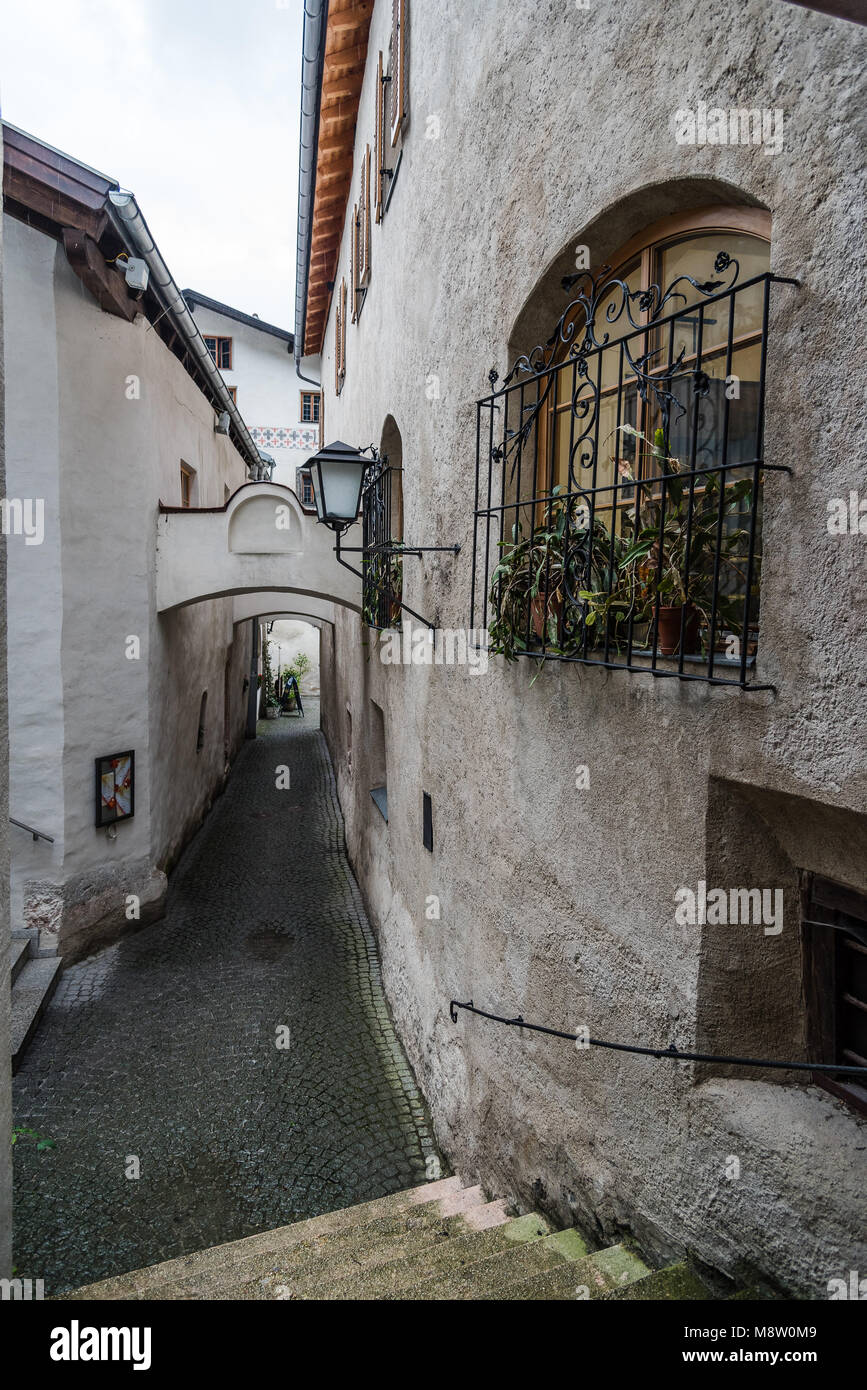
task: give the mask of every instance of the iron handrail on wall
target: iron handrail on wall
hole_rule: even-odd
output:
[[[50,843],[54,843],[54,838],[27,825],[10,816],[8,821],[13,825],[26,831],[31,834],[34,841],[44,840]]]
[[[665,677],[771,690],[748,680],[755,664],[761,549],[761,486],[766,472],[791,472],[787,465],[764,462],[763,419],[771,284],[799,282],[767,273],[739,282],[739,262],[721,250],[713,263],[716,277],[702,282],[683,274],[668,286],[634,290],[607,270],[566,277],[564,288],[580,287],[547,343],[520,357],[498,390],[498,373],[490,372],[491,394],[477,402],[477,439],[470,628],[488,627],[491,653],[568,661]],[[750,350],[749,380],[740,378]]]
[[[581,1038],[576,1034],[525,1021],[521,1015],[511,1018],[497,1015],[476,1007],[472,1000],[465,1002],[451,1000],[449,1007],[451,1021],[457,1024],[457,1010],[463,1010],[495,1022],[575,1042],[581,1042],[582,1046],[595,1047],[661,1059],[725,1064],[736,1066],[817,1072],[839,1073],[867,1078],[867,1066],[858,1066],[837,1064],[750,1058],[684,1051],[678,1049],[673,1042],[666,1048],[620,1043],[589,1037]]]

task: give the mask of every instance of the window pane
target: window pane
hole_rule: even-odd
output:
[[[663,292],[680,276],[689,275],[699,283],[711,280],[721,280],[725,286],[731,282],[732,270],[714,272],[714,263],[718,252],[725,251],[739,263],[738,285],[769,270],[770,246],[761,239],[742,233],[711,232],[682,240],[664,249],[660,254],[659,284]],[[734,337],[761,330],[764,287],[760,284],[733,296],[735,308]],[[708,306],[704,312],[703,350],[726,343],[731,300],[724,300]],[[674,335],[674,358],[683,348],[688,356],[697,348],[698,314],[679,320]],[[675,312],[706,299],[685,280],[677,285],[677,298],[668,301],[663,313]]]

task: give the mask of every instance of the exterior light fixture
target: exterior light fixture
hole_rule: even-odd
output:
[[[371,461],[358,449],[339,440],[320,450],[311,460],[309,466],[318,521],[328,526],[339,535],[355,522],[359,512],[364,475]]]
[[[309,469],[318,521],[336,532],[335,555],[338,563],[366,582],[367,576],[345,560],[344,554],[353,552],[361,554],[366,569],[376,560],[393,555],[421,557],[424,552],[450,552],[457,555],[461,545],[443,546],[407,546],[402,542],[341,548],[341,536],[357,521],[366,478],[370,487],[375,487],[389,461],[371,444],[363,450],[338,440],[320,450],[305,467]],[[400,600],[398,606],[432,630],[435,626]]]

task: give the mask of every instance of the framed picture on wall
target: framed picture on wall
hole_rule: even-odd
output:
[[[100,757],[95,760],[96,784],[95,791],[97,829],[134,816],[134,750]]]

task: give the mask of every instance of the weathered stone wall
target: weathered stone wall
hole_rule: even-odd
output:
[[[794,471],[766,479],[759,677],[777,692],[754,694],[552,664],[531,688],[529,666],[492,659],[489,670],[384,667],[363,643],[359,618],[342,610],[322,651],[323,721],[335,762],[351,852],[379,931],[389,999],[455,1167],[523,1200],[544,1203],[605,1239],[629,1230],[658,1258],[684,1249],[733,1278],[757,1272],[791,1292],[823,1298],[828,1279],[863,1266],[864,1121],[828,1094],[785,1073],[708,1076],[691,1067],[573,1046],[464,1016],[449,1022],[449,998],[570,1030],[585,1022],[595,1036],[688,1048],[708,1038],[736,1054],[802,1056],[803,1007],[793,881],[808,868],[867,891],[867,862],[855,852],[865,811],[863,538],[828,535],[827,502],[858,486],[865,432],[852,295],[862,275],[864,222],[857,174],[867,36],[861,28],[784,4],[748,0],[720,11],[692,1],[594,0],[586,11],[569,4],[495,0],[485,6],[411,5],[410,118],[398,180],[383,225],[372,228],[372,278],[359,323],[348,327],[346,386],[335,399],[333,310],[322,355],[328,439],[378,440],[389,413],[401,431],[406,541],[464,545],[462,556],[405,561],[407,603],[451,628],[468,624],[476,402],[491,366],[506,370],[512,347],[546,337],[564,304],[551,289],[582,242],[597,266],[628,237],[667,213],[728,201],[761,206],[772,213],[772,270],[803,282],[772,293],[765,457]],[[676,888],[744,871],[787,890],[784,932],[743,948],[674,922]],[[783,148],[677,145],[675,111],[707,104],[784,109]],[[365,142],[372,141],[376,51],[387,48],[391,6],[378,0],[359,118],[353,191]],[[375,703],[385,714],[389,825],[370,800]],[[422,848],[422,790],[433,796],[434,854]],[[726,980],[732,1010],[722,1019],[713,999]],[[574,768],[589,766],[590,788],[576,789]],[[429,894],[440,897],[440,921],[425,916]],[[336,281],[350,274],[346,234]],[[725,1177],[728,1157],[740,1159],[740,1179]]]

